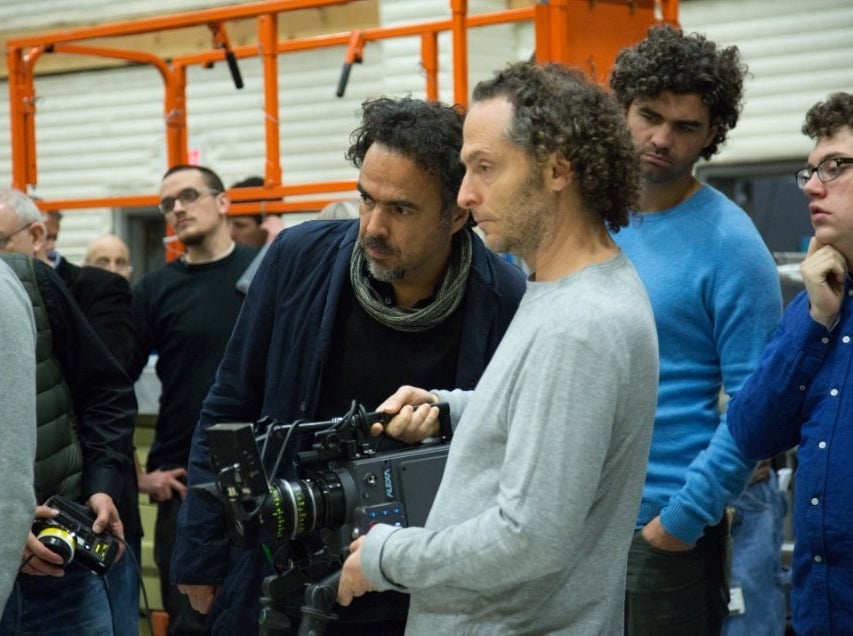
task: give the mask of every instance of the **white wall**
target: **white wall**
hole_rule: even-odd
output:
[[[853,1],[841,0],[690,0],[681,4],[681,24],[686,31],[699,31],[724,46],[737,45],[753,76],[746,83],[745,105],[738,126],[730,135],[728,143],[714,160],[717,164],[767,162],[785,160],[803,160],[814,144],[800,132],[805,113],[811,105],[835,91],[853,92]]]

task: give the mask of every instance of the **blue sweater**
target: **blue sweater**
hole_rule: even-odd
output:
[[[204,403],[191,448],[188,482],[192,485],[213,481],[205,432],[211,425],[221,422],[252,422],[264,415],[283,422],[315,418],[324,364],[328,358],[340,295],[348,280],[351,253],[358,233],[358,221],[306,222],[281,233],[272,244],[252,283],[213,385]],[[190,491],[181,509],[171,571],[174,582],[193,584],[220,584],[230,571],[229,579],[212,612],[226,611],[214,631],[247,633],[256,627],[261,575],[257,568],[257,552],[231,554],[240,563],[229,566],[229,551],[218,509]],[[461,310],[464,314],[455,385],[473,389],[509,325],[527,285],[522,271],[489,251],[476,236],[472,236],[473,259]]]
[[[734,439],[747,456],[757,458],[781,452],[797,445],[798,464],[794,494],[794,520],[796,540],[793,559],[793,587],[791,595],[794,629],[798,635],[850,634],[853,624],[853,510],[850,493],[853,482],[853,340],[853,286],[848,278],[839,324],[830,332],[810,318],[808,297],[805,292],[796,297],[787,309],[775,337],[765,351],[759,367],[730,405],[728,423]]]
[[[718,407],[721,388],[730,396],[737,392],[758,363],[762,351],[777,324],[781,311],[781,293],[774,261],[749,217],[726,197],[709,186],[704,186],[681,205],[663,212],[634,214],[630,224],[613,237],[631,260],[647,288],[655,316],[660,348],[660,379],[657,411],[646,480],[637,526],[641,527],[659,514],[666,531],[688,544],[697,541],[706,526],[718,523],[725,506],[740,495],[755,465],[737,450]]]

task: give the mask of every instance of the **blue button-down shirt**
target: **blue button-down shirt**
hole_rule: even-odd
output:
[[[794,551],[792,603],[794,628],[798,635],[853,634],[853,287],[848,279],[840,319],[831,331],[810,318],[808,297],[804,292],[794,299],[786,311],[774,338],[765,351],[760,366],[728,406],[728,422],[732,437],[747,456],[758,459],[798,446],[794,502],[795,547]]]

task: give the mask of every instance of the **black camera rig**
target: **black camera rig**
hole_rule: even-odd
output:
[[[261,631],[269,636],[290,628],[284,601],[305,587],[300,634],[321,634],[327,621],[336,618],[331,611],[335,601],[339,572],[350,542],[378,523],[402,526],[423,526],[442,477],[452,431],[447,405],[439,405],[440,437],[418,444],[383,452],[369,432],[374,423],[388,424],[392,415],[368,411],[354,401],[348,414],[327,421],[283,423],[266,419],[253,423],[211,425],[207,432],[213,468],[217,471],[216,483],[193,487],[202,494],[215,497],[224,506],[226,528],[232,545],[247,547],[264,546],[278,574],[266,578],[263,585]]]

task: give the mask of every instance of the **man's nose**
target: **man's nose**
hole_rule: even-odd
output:
[[[180,212],[186,212],[187,206],[181,199],[176,197],[173,204],[172,213],[177,214]]]
[[[469,176],[466,174],[462,181],[457,198],[457,204],[462,208],[468,210],[476,207],[479,201],[474,190],[471,186]]]
[[[366,234],[372,236],[385,237],[388,233],[387,221],[388,217],[381,205],[377,204],[369,211],[364,214],[364,228]]]
[[[816,170],[810,175],[810,176],[803,187],[803,192],[810,196],[819,196],[825,192],[825,184],[820,179]]]
[[[667,149],[671,147],[673,137],[671,127],[664,125],[660,125],[653,130],[652,139],[651,138],[652,143],[656,148],[663,149]]]

